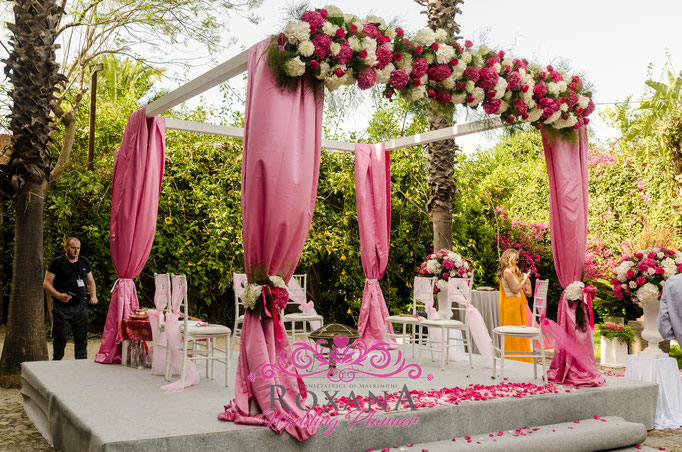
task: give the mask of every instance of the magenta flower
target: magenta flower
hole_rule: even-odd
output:
[[[499,99],[495,99],[487,101],[483,105],[483,107],[484,111],[488,114],[496,114],[499,110],[501,106],[501,100]]]
[[[496,85],[499,79],[499,76],[495,70],[491,68],[484,67],[480,69],[479,73],[480,77],[478,81],[478,85],[485,90],[492,90]]]
[[[537,99],[543,98],[546,96],[547,92],[546,85],[544,81],[543,81],[535,85],[535,86],[533,90],[534,94]]]
[[[412,63],[412,71],[411,76],[417,79],[421,78],[427,72],[428,68],[428,64],[424,58],[415,58]]]
[[[367,35],[375,39],[376,39],[381,36],[382,36],[380,32],[374,24],[368,23],[363,26],[362,32]]]
[[[399,69],[401,70],[396,70],[391,72],[390,77],[390,85],[397,90],[404,88],[407,84],[409,80],[409,77],[405,70]]]
[[[319,12],[313,11],[306,11],[301,17],[301,21],[307,22],[313,26],[317,29],[321,28],[324,24],[325,20],[323,16]]]
[[[452,270],[454,267],[454,263],[452,260],[448,259],[444,259],[442,263],[442,265],[445,269],[450,270]]]
[[[446,64],[442,64],[435,67],[429,68],[429,77],[437,82],[441,82],[450,76],[452,72],[450,67]]]
[[[480,76],[478,69],[474,67],[470,66],[464,71],[463,76],[464,78],[471,81],[476,82],[479,80]]]
[[[382,69],[391,62],[392,58],[392,53],[391,49],[386,46],[380,46],[376,51],[377,62],[376,66],[378,69]]]
[[[437,93],[436,97],[437,101],[441,104],[446,104],[450,102],[452,98],[452,96],[449,91],[443,90],[439,90]]]
[[[374,70],[368,67],[367,69],[360,71],[358,75],[358,87],[363,90],[371,88],[376,82],[376,74]]]
[[[331,37],[325,34],[317,34],[314,39],[313,42],[315,48],[314,55],[321,59],[325,59],[330,52],[330,46],[332,42]]]
[[[341,44],[341,48],[339,52],[334,59],[337,64],[341,65],[345,65],[349,63],[352,57],[353,53],[352,49],[346,44]]]

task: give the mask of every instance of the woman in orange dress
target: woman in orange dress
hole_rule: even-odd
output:
[[[500,259],[498,267],[498,277],[500,281],[500,318],[502,326],[510,325],[515,326],[526,325],[526,308],[528,304],[526,297],[532,295],[532,288],[528,274],[522,274],[517,266],[517,261],[520,253],[515,249],[511,248],[504,251]],[[505,352],[517,352],[521,351],[531,353],[530,339],[510,337],[505,337]],[[532,362],[532,358],[509,358],[525,362]]]

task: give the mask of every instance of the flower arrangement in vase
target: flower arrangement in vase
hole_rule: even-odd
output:
[[[471,278],[473,274],[472,270],[467,260],[463,259],[459,254],[449,250],[441,249],[435,253],[429,254],[426,261],[421,264],[418,273],[422,276],[432,276],[436,277],[436,283],[434,289],[434,293],[438,293],[441,291],[447,291],[448,284],[448,280],[453,277],[458,278]]]
[[[627,300],[644,305],[658,299],[666,280],[678,273],[682,272],[682,252],[661,247],[652,247],[637,252],[632,256],[627,255],[623,257],[614,271],[615,275],[612,280],[614,296],[622,300]]]
[[[599,324],[595,326],[595,330],[599,335],[604,337],[609,340],[616,339],[621,343],[628,346],[632,345],[635,336],[632,328],[626,325],[622,325],[605,323],[606,324]]]

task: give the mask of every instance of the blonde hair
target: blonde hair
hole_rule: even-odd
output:
[[[516,264],[512,263],[512,259],[518,260],[520,256],[519,251],[513,248],[509,248],[503,252],[500,258],[497,271],[497,275],[500,281],[503,279],[503,274],[506,269],[510,269],[515,276],[520,276],[520,271]]]

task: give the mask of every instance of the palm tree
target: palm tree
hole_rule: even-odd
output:
[[[433,225],[433,245],[435,250],[452,248],[452,222],[453,200],[456,190],[456,183],[453,177],[457,151],[459,147],[452,138],[427,144],[427,159],[428,171],[427,184],[429,188],[429,197],[427,203],[427,209],[431,217]],[[462,14],[459,5],[463,4],[464,0],[414,0],[420,5],[425,7],[428,20],[428,27],[434,30],[441,28],[447,31],[449,35],[456,39],[461,27],[455,22],[455,14]],[[430,107],[427,112],[430,130],[435,130],[454,125],[453,116]]]
[[[44,298],[42,286],[43,272],[43,204],[46,182],[49,175],[53,125],[51,113],[57,86],[64,78],[58,71],[55,55],[56,25],[62,13],[54,0],[14,0],[14,24],[7,24],[12,36],[10,53],[5,62],[5,72],[12,86],[8,94],[12,103],[10,110],[11,153],[6,173],[12,194],[16,218],[14,245],[14,261],[6,337],[0,361],[0,375],[4,384],[19,383],[20,362],[47,359],[47,349],[44,326]]]

